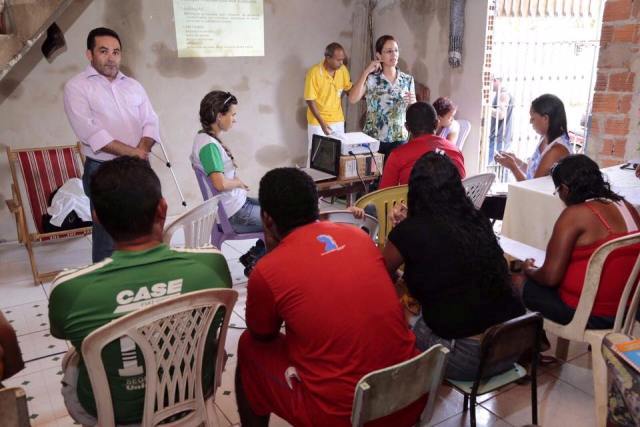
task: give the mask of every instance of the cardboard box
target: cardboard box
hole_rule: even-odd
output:
[[[373,176],[379,176],[382,172],[384,155],[380,153],[374,153],[375,159],[369,154],[363,154],[354,156],[350,155],[345,156],[341,156],[340,161],[338,179],[357,179],[359,174],[361,178]]]

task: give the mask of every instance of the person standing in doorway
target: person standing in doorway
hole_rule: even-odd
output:
[[[501,77],[493,77],[493,89],[494,95],[491,107],[491,118],[489,144],[488,164],[494,163],[494,156],[496,152],[509,150],[512,138],[512,116],[514,104],[513,99],[507,88],[503,85]]]
[[[74,132],[81,144],[81,150],[86,159],[84,168],[83,183],[85,192],[91,201],[90,186],[92,177],[104,162],[124,155],[136,157],[146,160],[155,142],[159,142],[159,120],[142,85],[138,81],[119,72],[122,50],[120,38],[116,32],[108,28],[100,27],[92,30],[88,35],[86,56],[90,63],[85,70],[68,81],[64,88],[64,107],[67,117]],[[94,222],[92,234],[92,262],[98,262],[110,256],[114,248],[113,240],[101,225]]]

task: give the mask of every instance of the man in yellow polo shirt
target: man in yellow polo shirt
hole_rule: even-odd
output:
[[[307,73],[305,81],[304,96],[308,106],[307,112],[308,128],[308,142],[307,155],[309,155],[313,134],[328,135],[332,133],[344,133],[344,116],[341,103],[341,96],[348,93],[352,86],[349,72],[343,63],[346,56],[344,48],[338,42],[333,42],[326,47],[323,61],[313,66]],[[307,159],[308,167],[311,159]]]

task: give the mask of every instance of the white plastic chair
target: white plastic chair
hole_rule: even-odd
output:
[[[210,289],[185,294],[133,312],[98,328],[86,337],[82,344],[82,353],[91,383],[97,409],[98,426],[115,426],[113,406],[108,381],[101,356],[104,346],[125,336],[133,340],[143,355],[145,368],[145,395],[142,427],[156,426],[177,414],[188,413],[180,419],[163,424],[162,427],[185,426],[218,426],[214,405],[215,389],[219,386],[224,362],[224,348],[229,319],[238,295],[234,289]],[[203,361],[207,336],[215,315],[224,307],[224,319],[218,333],[216,359]],[[205,402],[202,383],[203,363],[215,364],[215,378],[210,397]]]
[[[482,173],[463,179],[462,182],[468,196],[472,201],[474,205],[479,210],[495,178],[495,174],[491,173]]]
[[[569,340],[589,343],[591,347],[592,363],[595,397],[595,406],[597,421],[597,426],[605,426],[607,414],[606,366],[600,349],[605,335],[611,332],[629,333],[635,324],[635,316],[640,299],[640,287],[634,287],[638,279],[640,271],[640,254],[629,276],[619,302],[613,329],[601,330],[587,329],[587,322],[591,313],[600,282],[603,267],[605,261],[612,251],[635,244],[640,243],[640,232],[630,235],[621,237],[605,243],[595,250],[588,263],[585,280],[576,311],[570,323],[563,325],[544,319],[544,329],[558,337],[556,356],[566,360],[568,351]]]
[[[470,132],[471,126],[470,122],[467,120],[456,120],[459,124],[460,130],[459,128],[459,133],[456,142],[456,147],[461,151]]]
[[[170,246],[173,235],[178,231],[182,229],[184,233],[185,245],[186,248],[198,248],[203,247],[211,243],[212,234],[212,230],[217,218],[218,210],[218,204],[220,196],[214,196],[180,216],[167,227],[163,234],[163,242]]]
[[[364,218],[360,219],[355,218],[351,212],[347,210],[333,210],[320,213],[320,219],[342,224],[350,224],[356,226],[364,231],[374,240],[378,232],[378,220],[371,215],[365,214]]]
[[[422,426],[427,424],[432,416],[440,385],[444,374],[446,358],[449,350],[438,343],[414,358],[392,366],[369,373],[362,378],[356,386],[351,418],[352,426],[361,426],[368,422],[388,415],[398,411],[417,400],[428,392],[429,396],[418,425]]]
[[[211,242],[216,248],[221,248],[223,242],[227,240],[235,240],[258,239],[264,240],[264,234],[262,231],[256,232],[249,232],[239,233],[232,227],[223,205],[220,201],[218,209],[218,216],[216,220],[216,225],[212,228]],[[215,188],[210,178],[205,174],[203,170],[192,164],[193,169],[204,200],[206,200],[221,194]]]

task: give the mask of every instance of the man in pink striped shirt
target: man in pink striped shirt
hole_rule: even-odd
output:
[[[121,44],[118,34],[107,28],[96,28],[88,34],[86,56],[90,63],[85,70],[68,81],[64,89],[64,108],[74,132],[82,144],[82,151],[86,158],[83,180],[85,192],[91,199],[89,190],[91,177],[104,161],[126,155],[147,159],[153,144],[160,140],[158,118],[143,87],[136,80],[125,75],[119,71],[121,56]],[[103,227],[94,220],[92,258],[94,262],[98,262],[111,255],[113,248],[113,241]]]

